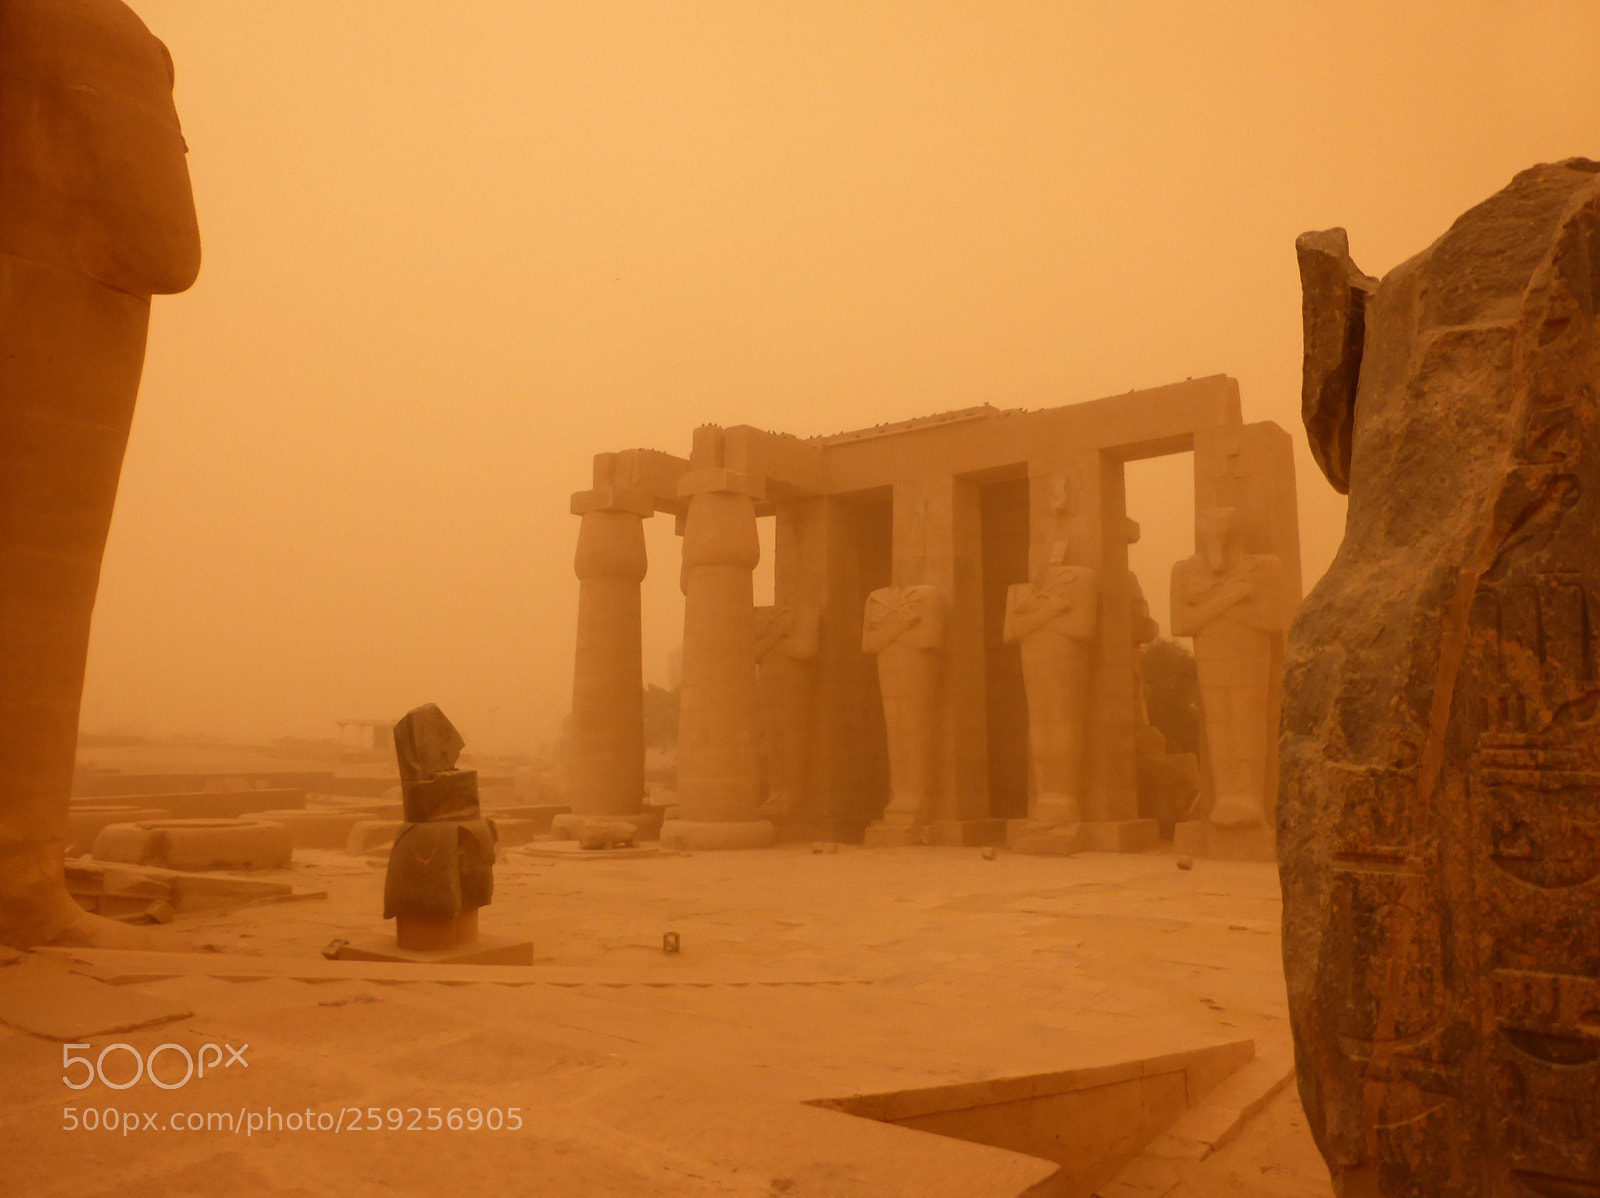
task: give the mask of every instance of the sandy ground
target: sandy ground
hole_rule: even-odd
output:
[[[429,1193],[465,1185],[484,1194],[853,1194],[866,1192],[851,1160],[892,1167],[883,1194],[963,1193],[957,1142],[803,1105],[821,1099],[1031,1074],[1175,1046],[1247,1037],[1281,1049],[1288,1037],[1278,940],[1279,896],[1272,866],[1204,861],[1183,872],[1168,853],[1055,859],[940,848],[814,852],[803,844],[762,851],[565,862],[507,850],[482,930],[532,940],[537,968],[561,983],[523,986],[170,978],[135,988],[192,1016],[148,1030],[88,1037],[94,1052],[117,1040],[146,1052],[160,1044],[249,1043],[249,1067],[217,1070],[172,1092],[140,1082],[124,1091],[64,1089],[60,1044],[0,1030],[0,1194]],[[301,851],[283,878],[327,897],[184,917],[163,931],[172,942],[233,954],[312,958],[332,939],[382,939],[381,866],[333,852]],[[1332,1192],[1290,1085],[1214,1156],[1190,1169],[1176,1195],[1327,1195]],[[362,1132],[64,1131],[67,1105],[171,1113],[358,1112],[387,1126]],[[387,1130],[391,1110],[517,1110],[522,1130]],[[679,933],[681,953],[661,952],[666,931]]]

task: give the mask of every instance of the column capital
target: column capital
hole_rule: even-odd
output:
[[[616,511],[627,512],[646,518],[655,514],[655,504],[651,495],[644,491],[612,486],[602,486],[590,490],[573,493],[570,503],[570,510],[573,515],[583,515],[592,511]]]

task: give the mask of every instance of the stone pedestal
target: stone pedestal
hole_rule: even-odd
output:
[[[1012,819],[1006,821],[1005,845],[1011,851],[1036,855],[1067,856],[1094,848],[1089,828],[1082,823],[1050,824],[1028,819]]]
[[[1159,823],[1153,819],[1091,821],[1083,825],[1088,829],[1093,850],[1101,852],[1142,852],[1156,848],[1160,842]]]
[[[1061,825],[1052,825],[1030,820],[1007,820],[1006,844],[1012,851],[1044,855],[1067,855],[1082,851],[1113,852],[1122,853],[1147,851],[1159,845],[1159,825],[1152,819],[1090,821]]]
[[[1006,840],[1006,820],[998,818],[961,820],[938,820],[925,825],[927,836],[926,843],[939,846],[962,847],[1000,845]]]
[[[921,823],[890,823],[880,820],[868,826],[863,835],[863,845],[868,848],[903,847],[929,843],[929,826]]]
[[[1277,860],[1276,838],[1273,830],[1265,826],[1245,828],[1221,828],[1206,820],[1190,820],[1177,823],[1174,830],[1174,848],[1178,854],[1224,860],[1273,862]]]
[[[702,822],[678,819],[666,821],[662,827],[660,841],[662,847],[684,850],[714,850],[760,848],[773,844],[776,839],[776,828],[770,821],[763,820]]]
[[[683,535],[684,644],[679,736],[676,817],[662,824],[663,845],[702,849],[748,847],[771,843],[776,834],[770,822],[756,817],[762,797],[752,570],[760,559],[754,505],[763,492],[761,480],[714,465],[720,454],[719,429],[701,429],[697,434],[695,466],[679,480],[679,495],[689,500]]]
[[[586,816],[631,816],[642,808],[644,793],[644,734],[640,599],[640,585],[647,568],[642,520],[654,511],[649,495],[607,486],[573,495],[572,511],[582,519],[574,568],[580,581],[568,774],[569,801],[575,814]]]
[[[371,961],[423,964],[526,965],[533,965],[532,942],[497,936],[479,936],[469,944],[435,950],[402,948],[390,941],[339,945],[331,958],[336,960]]]
[[[606,817],[610,819],[617,819],[634,826],[637,840],[653,840],[659,838],[663,825],[664,808],[648,808],[625,816]],[[581,828],[593,821],[594,817],[586,816],[575,813],[564,813],[554,817],[549,826],[550,839],[555,840],[577,839]]]

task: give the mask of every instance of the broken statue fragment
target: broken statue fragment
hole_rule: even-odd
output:
[[[1281,734],[1280,863],[1284,897],[1284,952],[1302,1102],[1341,1194],[1565,1197],[1600,1194],[1600,691],[1596,640],[1600,617],[1600,163],[1572,159],[1527,170],[1374,286],[1349,262],[1340,231],[1302,236],[1307,428],[1325,474],[1350,496],[1345,538],[1332,567],[1300,608],[1289,637]]]

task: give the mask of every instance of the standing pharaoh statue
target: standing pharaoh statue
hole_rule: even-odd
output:
[[[1030,581],[1009,587],[1002,637],[1006,643],[1020,646],[1028,713],[1029,751],[1035,786],[1029,820],[1051,826],[1078,823],[1083,817],[1082,795],[1085,729],[1089,697],[1092,641],[1097,627],[1098,585],[1095,571],[1087,567],[1064,565],[1066,542],[1057,542],[1049,563]]]
[[[1202,715],[1215,797],[1209,819],[1223,829],[1265,825],[1269,740],[1275,733],[1271,701],[1273,648],[1288,626],[1290,607],[1285,568],[1278,556],[1242,554],[1236,534],[1236,514],[1233,508],[1210,508],[1196,513],[1197,554],[1175,565],[1172,576],[1172,623],[1174,635],[1192,637],[1200,686]]]
[[[876,656],[881,697],[885,719],[890,777],[890,800],[878,822],[880,827],[907,830],[925,823],[931,795],[941,659],[945,622],[945,600],[938,588],[929,584],[881,588],[870,593],[865,604],[862,651]]]
[[[198,273],[200,249],[183,141],[172,99],[173,67],[165,47],[120,0],[0,0],[0,943],[109,942],[127,930],[87,915],[67,894],[62,867],[79,711],[91,621],[101,564],[143,363],[151,295],[185,291]]]
[[[763,818],[781,818],[796,809],[805,785],[817,658],[819,650],[820,610],[811,604],[756,607],[756,656],[758,664],[758,700],[761,708],[763,759],[767,796],[758,813]]]

